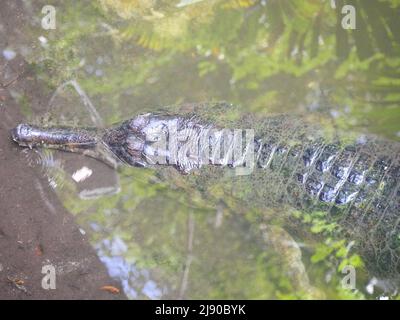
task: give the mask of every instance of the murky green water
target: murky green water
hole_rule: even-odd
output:
[[[28,119],[37,121],[38,117],[61,124],[109,125],[145,111],[155,110],[162,106],[182,103],[225,100],[240,106],[240,114],[253,113],[265,116],[278,113],[318,114],[326,123],[335,128],[379,135],[392,140],[400,140],[400,26],[398,1],[344,1],[236,0],[171,1],[153,0],[100,0],[96,1],[51,1],[56,11],[55,29],[43,30],[40,10],[48,1],[25,1],[28,22],[23,38],[9,44],[9,50],[19,52],[32,65],[35,75],[45,82],[49,98],[41,113],[33,112],[26,100],[24,111]],[[93,160],[77,155],[44,152],[40,155],[51,184],[67,208],[74,213],[112,276],[120,279],[126,294],[132,299],[189,298],[251,298],[260,299],[305,298],[372,298],[380,295],[385,284],[378,285],[371,291],[371,277],[366,274],[362,261],[345,240],[332,238],[314,226],[320,221],[311,214],[296,220],[302,231],[293,232],[292,224],[280,219],[281,210],[262,212],[223,193],[219,186],[191,185],[189,177],[137,168],[124,168],[117,173]],[[344,265],[353,265],[357,273],[356,291],[341,286]],[[352,4],[356,14],[354,30],[344,30],[341,20],[352,18],[340,12],[345,4]]]

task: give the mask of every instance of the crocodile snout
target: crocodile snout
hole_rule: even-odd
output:
[[[11,130],[11,136],[13,140],[14,141],[20,144],[26,142],[26,140],[29,136],[30,128],[30,126],[26,124],[20,124]]]

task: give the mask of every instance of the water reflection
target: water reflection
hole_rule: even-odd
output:
[[[132,299],[139,299],[138,291],[140,292],[142,297],[146,297],[150,299],[158,299],[162,298],[162,292],[158,287],[155,281],[151,280],[149,271],[145,269],[138,270],[134,261],[129,262],[123,257],[128,248],[121,238],[117,237],[111,240],[105,239],[99,244],[95,246],[98,254],[101,260],[106,266],[109,272],[110,276],[120,280],[124,291],[127,296]]]

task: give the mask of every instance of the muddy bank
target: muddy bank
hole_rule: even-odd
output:
[[[124,293],[116,293],[112,287],[120,288],[119,284],[110,278],[107,271],[70,213],[62,206],[38,167],[29,166],[19,147],[10,140],[9,130],[24,119],[21,112],[21,96],[26,98],[34,112],[42,109],[49,97],[49,91],[36,79],[34,74],[28,71],[29,67],[20,55],[6,61],[4,54],[0,57],[0,259],[0,299],[125,299]],[[24,42],[22,28],[25,23],[21,3],[7,1],[1,8],[0,53],[12,43]],[[56,289],[42,289],[42,268],[45,264],[54,266],[56,273]],[[113,286],[105,291],[104,286]]]
[[[0,111],[0,221],[0,290],[0,299],[116,299],[124,298],[123,294],[116,294],[100,289],[104,286],[114,286],[119,288],[118,284],[109,277],[105,268],[99,260],[94,250],[81,232],[72,215],[63,208],[38,168],[28,166],[26,159],[21,153],[21,149],[10,140],[9,129],[23,119],[18,106],[10,94],[10,90],[21,90],[31,95],[37,88],[37,84],[34,79],[28,76],[5,89],[0,89],[1,106]],[[42,265],[54,265],[56,272],[56,290],[46,290],[42,288]]]

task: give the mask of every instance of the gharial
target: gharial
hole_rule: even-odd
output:
[[[399,281],[400,269],[400,219],[399,186],[400,166],[399,159],[400,143],[366,134],[360,135],[353,139],[341,139],[335,131],[326,130],[323,125],[308,122],[301,117],[281,115],[260,119],[250,115],[235,120],[227,117],[224,104],[215,107],[216,113],[212,115],[206,105],[184,106],[168,111],[142,114],[106,129],[62,127],[20,124],[12,130],[12,139],[22,146],[54,148],[74,152],[78,152],[94,157],[114,166],[124,164],[143,167],[174,166],[182,173],[189,173],[196,170],[205,170],[209,167],[224,166],[229,170],[245,166],[244,161],[237,161],[231,156],[213,158],[217,150],[229,151],[232,145],[226,142],[234,136],[233,129],[254,129],[254,136],[245,146],[254,152],[254,169],[247,175],[231,175],[230,180],[231,190],[255,205],[275,206],[288,205],[303,212],[316,211],[325,212],[328,220],[337,221],[349,239],[355,240],[357,248],[373,274]],[[199,148],[201,140],[208,142],[209,148]],[[248,185],[253,192],[245,192]],[[224,119],[218,121],[218,115]]]

